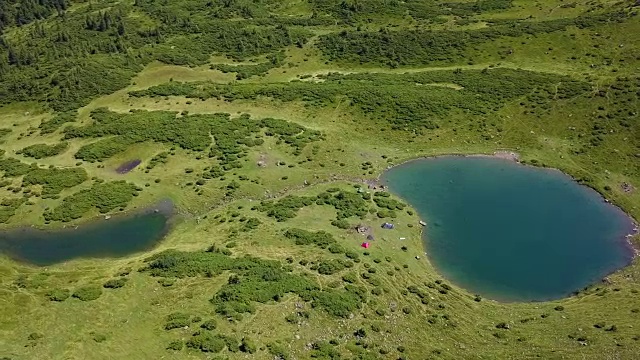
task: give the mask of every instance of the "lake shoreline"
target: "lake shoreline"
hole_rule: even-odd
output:
[[[61,222],[54,224],[46,224],[18,225],[1,228],[0,231],[6,233],[22,229],[29,229],[44,232],[58,232],[66,230],[74,230],[83,227],[87,227],[98,224],[104,221],[119,220],[140,216],[152,213],[161,213],[166,216],[169,220],[173,220],[179,212],[177,207],[171,199],[165,198],[138,207],[112,213],[95,215],[90,217],[75,219],[80,221],[68,223]]]
[[[390,191],[389,179],[384,176],[393,168],[417,161],[459,157],[464,158],[490,158],[513,162],[538,170],[548,170],[550,174],[555,173],[568,179],[576,185],[583,185],[583,191],[596,195],[595,199],[614,211],[613,216],[618,216],[622,223],[618,230],[613,232],[617,236],[612,236],[610,244],[622,249],[624,255],[623,266],[593,278],[589,286],[605,281],[613,274],[618,273],[634,263],[635,259],[640,257],[640,250],[635,246],[636,237],[640,234],[637,221],[620,207],[610,201],[601,193],[592,187],[579,182],[575,178],[559,169],[545,166],[538,166],[521,162],[518,154],[514,152],[500,151],[493,154],[448,154],[429,156],[425,156],[409,159],[393,166],[390,166],[376,178],[376,185],[382,185],[383,189]],[[523,302],[537,302],[552,301],[576,296],[583,290],[574,290],[568,292],[560,298],[554,297],[543,299],[522,300],[504,299],[489,296],[487,298],[500,303]],[[436,262],[432,259],[433,251],[428,251],[426,237],[428,233],[428,229],[422,229],[421,234],[423,249],[430,263],[437,269]],[[422,218],[421,212],[415,206],[410,205],[418,214]],[[429,225],[433,225],[433,219],[425,219]],[[440,270],[440,274],[445,275],[446,271]],[[395,196],[403,197],[394,192]],[[461,287],[467,291],[469,291],[463,286]]]
[[[170,200],[163,199],[143,208],[111,215],[105,215],[83,222],[79,225],[53,228],[42,228],[34,226],[22,226],[0,231],[0,253],[19,264],[38,267],[54,265],[77,259],[92,258],[120,257],[143,251],[150,251],[161,243],[175,226],[176,216],[176,208]]]
[[[452,157],[475,158],[490,158],[499,159],[520,164],[520,165],[529,167],[557,172],[569,177],[577,184],[585,187],[597,193],[600,198],[606,203],[616,208],[625,218],[629,219],[632,225],[630,231],[621,239],[628,248],[631,255],[631,264],[636,258],[640,258],[640,241],[638,245],[633,242],[633,238],[640,236],[640,222],[630,215],[621,207],[611,201],[600,191],[594,187],[578,181],[571,175],[557,168],[540,165],[531,164],[520,160],[520,154],[514,151],[504,150],[496,150],[492,154],[474,153],[455,153],[420,156],[407,159],[397,164],[389,166],[377,176],[373,182],[378,186],[382,186],[386,187],[381,179],[384,174],[391,169],[411,162],[426,159],[434,159]]]

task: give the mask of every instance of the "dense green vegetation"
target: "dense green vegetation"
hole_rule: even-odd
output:
[[[248,257],[234,258],[214,250],[204,252],[185,252],[167,251],[156,255],[148,259],[148,266],[143,270],[155,276],[175,277],[194,276],[202,276],[213,277],[225,270],[231,270],[233,274],[210,301],[215,307],[218,314],[240,321],[243,313],[252,313],[256,311],[254,302],[267,303],[280,301],[288,293],[296,293],[303,301],[311,301],[313,307],[318,307],[335,316],[346,317],[361,307],[362,303],[366,301],[366,290],[350,285],[345,286],[344,290],[320,290],[317,284],[305,275],[292,273],[292,269],[284,267],[278,262]],[[333,260],[319,265],[318,272],[325,275],[330,275],[344,268],[344,262],[340,260]],[[174,315],[168,319],[165,329],[169,329],[187,326],[190,321],[188,315]]]
[[[81,168],[69,168],[65,169],[51,168],[46,169],[34,168],[23,176],[23,186],[38,185],[42,185],[42,191],[41,193],[43,197],[59,194],[64,189],[73,187],[82,183],[88,179],[86,171]]]
[[[295,153],[299,153],[308,143],[319,140],[321,136],[320,132],[307,129],[299,125],[282,120],[269,118],[256,120],[244,115],[237,118],[231,118],[229,114],[199,115],[188,115],[178,116],[176,112],[160,111],[133,111],[128,114],[120,114],[103,109],[99,109],[91,113],[95,123],[82,127],[68,127],[65,131],[65,139],[82,138],[101,138],[107,136],[113,136],[81,147],[76,154],[76,158],[91,161],[104,160],[124,150],[131,144],[148,141],[152,141],[175,145],[187,150],[202,151],[209,149],[209,158],[217,158],[222,166],[227,169],[241,167],[238,159],[247,155],[244,148],[262,144],[264,140],[259,135],[264,128],[266,136],[273,136],[294,148]]]
[[[401,65],[415,65],[435,62],[458,63],[467,59],[468,50],[473,46],[502,37],[516,37],[524,35],[535,35],[561,31],[570,26],[585,28],[616,21],[623,22],[627,16],[636,16],[623,12],[615,12],[600,14],[590,14],[568,19],[564,18],[544,21],[500,21],[496,24],[483,29],[469,31],[397,30],[382,29],[378,32],[346,31],[331,34],[320,37],[318,46],[329,60],[366,63],[375,63],[393,67]],[[477,6],[481,9],[482,5]]]
[[[55,145],[41,144],[37,144],[31,145],[20,150],[16,153],[18,154],[37,159],[54,156],[58,155],[67,150],[68,146],[68,142],[61,142]]]
[[[637,218],[640,214],[640,114],[637,35],[640,31],[637,3],[598,0],[542,1],[480,0],[465,1],[385,0],[134,0],[8,0],[0,3],[0,218],[1,226],[72,227],[99,214],[142,208],[166,197],[175,203],[178,213],[166,238],[148,253],[109,259],[80,258],[42,268],[0,257],[0,358],[22,359],[153,358],[206,359],[423,359],[518,358],[571,359],[634,358],[640,351],[638,261],[564,300],[505,304],[480,297],[441,279],[421,243],[422,231],[431,231],[402,200],[380,189],[376,179],[387,167],[418,156],[516,151],[524,164],[560,168]],[[144,168],[120,175],[114,168],[136,158]],[[380,223],[393,221],[395,229],[380,229]]]
[[[52,119],[45,121],[41,122],[39,126],[40,131],[42,134],[46,134],[51,133],[57,130],[65,124],[70,122],[74,122],[76,119],[76,114],[72,110],[67,112],[61,112],[57,113]]]
[[[351,75],[329,74],[320,83],[306,82],[247,85],[187,84],[164,84],[145,90],[132,92],[131,96],[157,96],[180,95],[195,98],[222,98],[229,101],[247,99],[255,99],[261,95],[284,101],[302,100],[311,104],[328,105],[345,97],[349,99],[352,106],[359,108],[362,112],[391,123],[393,128],[434,129],[442,126],[442,118],[456,111],[462,111],[471,115],[484,115],[494,113],[507,103],[525,96],[544,106],[554,100],[571,98],[589,92],[589,84],[566,76],[500,68],[474,71],[430,71],[399,75],[381,74],[355,74]],[[434,84],[453,84],[459,88],[428,86]]]
[[[8,26],[17,25],[25,25],[39,19],[43,19],[57,12],[61,12],[66,9],[68,5],[66,0],[42,0],[38,1],[32,0],[10,0],[2,2],[0,5],[0,31]]]
[[[267,61],[253,65],[239,65],[217,64],[211,65],[211,69],[219,70],[225,73],[232,72],[236,72],[236,80],[241,80],[266,73],[270,70],[282,66],[285,56],[283,52],[278,53],[267,56]]]
[[[97,208],[100,213],[106,213],[115,209],[124,208],[140,189],[134,185],[123,181],[112,181],[114,182],[98,183],[94,184],[91,188],[80,191],[63,199],[60,205],[44,214],[45,219],[49,221],[68,221],[82,217],[87,212],[93,208]]]

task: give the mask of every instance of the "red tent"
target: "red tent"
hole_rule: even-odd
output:
[[[363,242],[361,245],[361,247],[365,248],[369,248],[370,245],[369,242]]]

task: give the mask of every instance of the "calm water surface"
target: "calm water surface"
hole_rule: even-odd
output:
[[[150,249],[155,245],[167,234],[172,211],[172,203],[164,202],[148,210],[137,214],[114,217],[108,220],[101,219],[75,228],[47,231],[28,227],[0,232],[0,253],[19,261],[41,266],[50,265],[78,258],[119,257]]]
[[[629,264],[632,259],[632,250],[623,238],[633,230],[633,223],[621,210],[605,202],[595,191],[577,184],[569,177],[558,171],[529,167],[505,160],[494,158],[452,156],[417,160],[392,168],[382,176],[392,192],[402,197],[414,207],[428,224],[424,235],[425,247],[430,260],[445,277],[474,293],[502,301],[530,301],[562,298]]]

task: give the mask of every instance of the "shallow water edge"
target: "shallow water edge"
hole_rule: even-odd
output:
[[[606,195],[593,186],[579,182],[571,175],[557,168],[520,162],[520,153],[514,151],[504,150],[499,150],[492,153],[494,154],[474,153],[453,153],[421,156],[409,158],[399,163],[387,167],[384,171],[379,174],[374,183],[379,185],[385,183],[382,179],[385,173],[394,168],[416,161],[427,159],[434,159],[454,157],[473,158],[486,158],[501,159],[505,161],[514,162],[520,165],[542,170],[558,172],[569,178],[578,185],[591,190],[606,203],[615,208],[620,212],[620,216],[629,220],[632,224],[627,235],[622,239],[628,248],[633,259],[640,258],[640,241],[637,246],[632,240],[635,236],[640,236],[640,221],[636,219],[629,214],[621,207],[607,198]]]
[[[88,220],[76,225],[52,228],[48,227],[21,226],[0,231],[0,253],[21,264],[36,266],[44,266],[57,264],[72,260],[91,258],[107,258],[122,257],[154,248],[163,240],[173,227],[177,218],[175,205],[169,200],[162,200],[145,207],[112,215],[104,215]]]
[[[618,267],[605,274],[599,274],[591,280],[592,284],[604,279],[611,274],[617,272],[633,263],[634,258],[639,254],[632,241],[632,237],[638,234],[638,224],[633,217],[626,213],[623,209],[607,200],[603,194],[589,186],[580,186],[582,192],[596,203],[600,201],[604,207],[609,208],[610,213],[613,218],[618,218],[618,230],[610,233],[610,245],[618,248],[621,254],[625,254],[623,263],[620,263]],[[494,155],[486,154],[459,154],[428,156],[409,159],[399,164],[390,167],[378,177],[377,184],[389,185],[390,178],[386,177],[390,169],[402,167],[415,161],[445,158],[466,157],[464,158],[482,157],[519,163],[517,154],[509,152],[498,152]],[[404,197],[400,193],[412,197],[407,191],[397,188],[393,190],[393,186],[384,186],[406,201],[430,224],[439,225],[429,218],[435,214],[425,217],[424,208]],[[539,171],[556,173],[560,176],[564,177],[566,182],[571,182],[575,185],[586,185],[576,181],[569,175],[558,169],[530,164],[521,164]],[[423,246],[428,252],[429,261],[434,265],[439,262],[433,259],[434,254],[426,238],[429,232],[422,232]],[[542,298],[527,300],[516,300],[512,299],[504,302],[519,301],[544,301],[556,299],[560,297],[554,296],[548,299]],[[410,174],[412,170],[407,170],[414,165],[407,165],[407,169],[400,171],[400,173]],[[580,290],[568,291],[563,297],[571,296]],[[417,180],[413,179],[414,187],[420,185],[419,175]],[[504,301],[498,297],[488,296],[498,301]],[[425,186],[435,185],[435,183],[426,182]],[[438,270],[442,274],[448,271]],[[435,172],[433,176],[439,176]],[[440,266],[434,266],[437,270]]]

